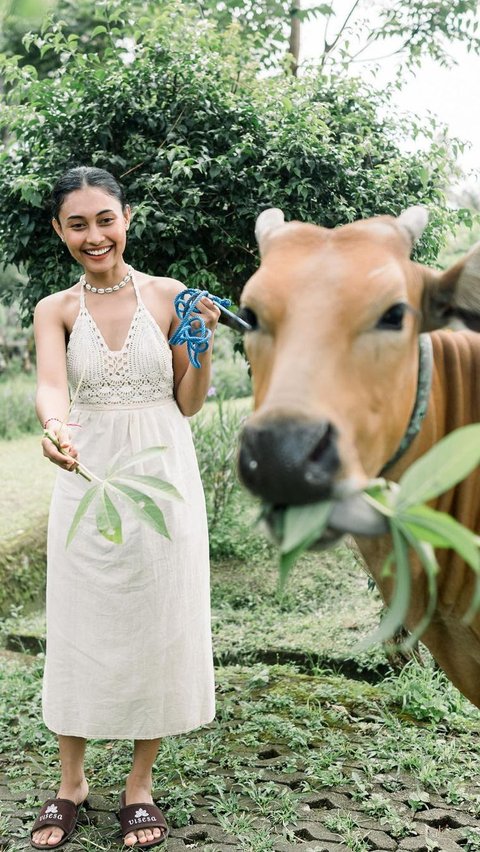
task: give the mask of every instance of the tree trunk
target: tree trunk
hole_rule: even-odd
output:
[[[300,45],[301,35],[301,20],[297,12],[301,11],[301,0],[292,0],[292,5],[290,9],[291,23],[290,27],[289,52],[292,58],[291,65],[291,71],[294,76],[297,76],[299,64]]]

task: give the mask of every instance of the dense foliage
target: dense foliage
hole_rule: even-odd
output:
[[[180,0],[183,10],[198,20],[211,22],[222,32],[234,26],[251,55],[266,67],[277,66],[284,61],[289,47],[294,49],[293,29],[299,33],[300,51],[305,21],[319,18],[316,60],[322,67],[344,68],[366,62],[368,68],[376,57],[396,56],[401,80],[405,77],[403,72],[419,65],[427,55],[446,67],[456,64],[451,49],[452,45],[463,44],[468,51],[480,52],[480,38],[478,34],[480,12],[477,0],[377,0],[372,11],[367,0],[331,0],[320,2],[316,0]],[[133,21],[143,16],[149,19],[148,26],[176,0],[131,0],[126,4],[120,0],[0,0],[0,51],[18,55],[35,66],[41,75],[62,63],[58,56],[42,54],[40,47],[26,50],[22,37],[30,31],[40,31],[42,20],[49,11],[64,22],[66,34],[76,34],[83,45],[101,49],[105,41],[104,34],[98,32],[92,40],[90,35],[97,25],[104,23],[105,11],[125,31]]]
[[[195,31],[174,9],[159,18],[146,37],[132,31],[129,38],[109,20],[103,30],[91,35],[106,35],[104,50],[91,53],[76,35],[64,35],[60,24],[50,25],[37,44],[44,56],[51,52],[61,57],[63,65],[41,79],[33,68],[5,58],[2,73],[10,89],[0,119],[6,138],[0,149],[0,190],[3,202],[0,223],[0,263],[12,263],[28,272],[29,283],[3,293],[7,301],[19,295],[26,322],[37,299],[72,282],[78,274],[51,229],[47,204],[51,184],[70,165],[91,164],[107,168],[123,181],[134,210],[127,260],[147,271],[178,277],[189,284],[236,297],[257,263],[253,234],[255,217],[262,208],[273,205],[283,207],[287,217],[314,221],[330,226],[379,213],[398,213],[409,204],[426,203],[432,211],[431,224],[419,248],[421,260],[433,261],[452,213],[445,210],[443,189],[453,169],[450,150],[432,129],[425,153],[407,154],[397,141],[408,133],[404,123],[389,115],[385,98],[354,80],[316,76],[296,80],[286,76],[258,78],[256,66],[249,62],[234,29],[221,35],[206,23]]]

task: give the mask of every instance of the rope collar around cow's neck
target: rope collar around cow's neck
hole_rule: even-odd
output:
[[[427,411],[432,382],[433,370],[433,349],[430,334],[420,334],[419,339],[419,358],[417,391],[415,403],[407,429],[395,453],[384,466],[380,473],[382,477],[404,454],[418,434]]]

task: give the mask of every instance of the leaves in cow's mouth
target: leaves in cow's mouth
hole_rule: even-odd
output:
[[[295,506],[287,507],[283,513],[283,526],[280,549],[280,592],[284,588],[289,572],[300,555],[321,538],[327,526],[332,506],[332,501],[326,501],[306,506]]]
[[[396,504],[398,508],[404,508],[431,500],[445,492],[468,476],[480,463],[480,423],[465,426],[452,432],[445,437],[414,463],[405,473],[399,482],[400,488]]]
[[[377,631],[362,643],[362,648],[391,637],[403,624],[409,605],[411,584],[410,567],[410,553],[415,552],[427,575],[429,598],[425,613],[412,632],[407,644],[412,645],[425,631],[435,610],[437,601],[436,577],[439,570],[435,549],[454,549],[476,574],[476,587],[468,610],[464,615],[464,622],[470,622],[480,606],[480,537],[448,515],[423,504],[453,487],[468,476],[480,463],[480,424],[471,424],[449,434],[410,467],[397,484],[383,479],[372,480],[363,491],[363,499],[387,518],[392,538],[393,549],[384,566],[385,574],[391,573],[395,565],[395,589],[389,609]],[[332,501],[317,504],[289,507],[276,517],[276,537],[280,544],[280,589],[284,586],[291,569],[299,557],[324,535],[333,506]]]

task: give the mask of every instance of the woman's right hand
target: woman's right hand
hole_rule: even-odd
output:
[[[42,440],[43,454],[47,458],[53,463],[66,470],[72,471],[76,468],[78,461],[78,453],[71,441],[71,437],[67,426],[55,421],[50,421],[47,431],[57,440],[61,447],[62,453],[46,435]]]

